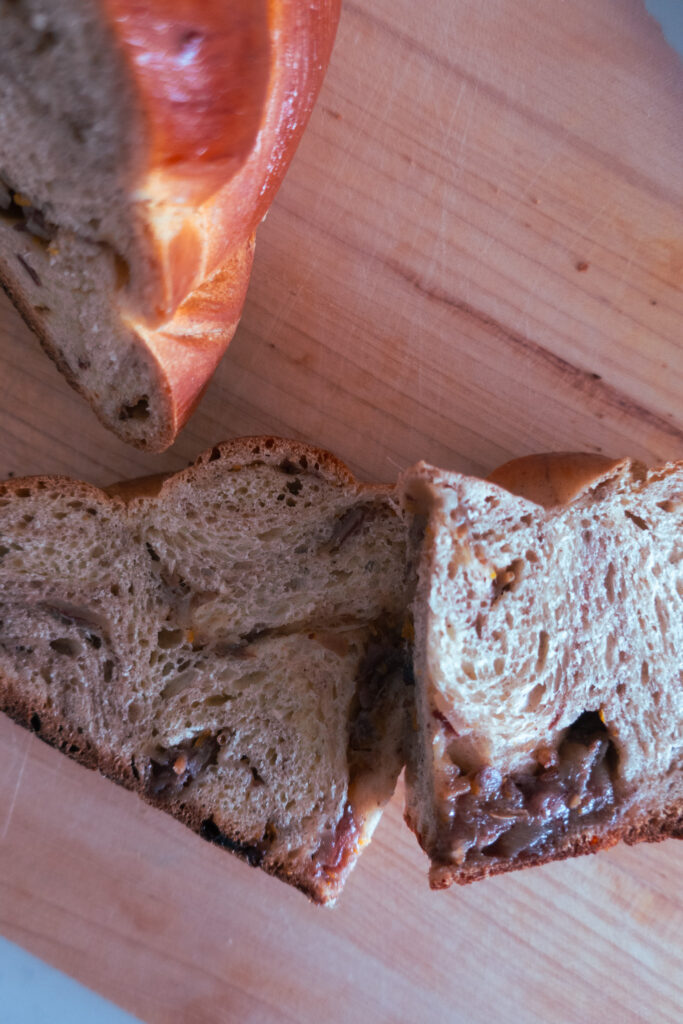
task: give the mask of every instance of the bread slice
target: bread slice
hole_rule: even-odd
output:
[[[405,708],[410,689],[404,681],[399,639],[405,601],[405,528],[391,488],[359,484],[335,457],[308,446],[259,437],[218,445],[179,474],[111,488],[109,493],[63,478],[44,477],[6,482],[0,490],[0,708],[85,765],[96,768],[177,817],[204,836],[299,887],[319,903],[333,902],[376,824],[402,765]]]
[[[435,888],[607,847],[621,839],[629,843],[683,835],[683,462],[648,471],[638,463],[558,455],[516,461],[493,476],[498,483],[469,478],[421,464],[404,475],[400,484],[404,506],[413,519],[410,552],[417,578],[412,606],[418,730],[409,757],[406,816],[431,860],[430,882]]]
[[[253,259],[254,233],[278,188],[315,101],[330,54],[339,12],[339,0],[209,3],[163,0],[142,4],[127,0],[17,0],[0,5],[0,282],[70,383],[90,402],[100,419],[124,440],[152,451],[168,447],[189,415],[237,328]]]
[[[122,783],[212,840],[291,883],[322,904],[333,902],[377,822],[407,756],[407,819],[432,861],[430,881],[437,888],[625,842],[683,836],[683,671],[683,462],[648,472],[640,464],[581,456],[544,456],[510,463],[484,482],[421,464],[404,474],[397,488],[362,485],[328,452],[272,438],[252,438],[218,445],[182,473],[116,485],[107,491],[53,476],[6,482],[0,488],[0,707],[66,753]]]

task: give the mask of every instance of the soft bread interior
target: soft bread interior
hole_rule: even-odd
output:
[[[112,19],[105,4],[68,0],[56,4],[40,0],[0,0],[0,281],[61,372],[93,406],[100,419],[126,441],[146,449],[163,450],[172,441],[235,332],[246,290],[253,256],[253,239],[239,235],[219,266],[206,266],[199,284],[192,203],[184,201],[183,184],[193,189],[203,180],[201,173],[183,172],[184,164],[167,158],[178,177],[162,191],[163,171],[148,182],[150,167],[163,159],[154,147],[160,132],[143,108],[142,61],[163,58],[170,65],[176,52],[181,69],[183,39],[192,37],[180,22],[158,23],[147,54],[141,41],[150,24],[141,7],[126,33],[132,37],[139,22],[141,33],[130,54],[119,39],[128,19]],[[263,93],[249,75],[242,85],[254,110],[235,114],[224,144],[246,147],[255,137]],[[195,127],[205,127],[202,111],[184,95],[176,110],[180,123],[162,139],[183,146],[183,113],[192,106]],[[239,165],[238,158],[216,162],[221,180],[207,186],[210,195]],[[159,120],[176,108],[161,96],[150,107]],[[266,29],[265,14],[256,12],[257,35]]]
[[[145,275],[136,252],[140,245],[135,217],[130,212],[130,192],[144,162],[145,121],[135,99],[123,59],[112,43],[111,28],[101,6],[79,0],[60,0],[59,5],[43,0],[3,0],[0,7],[0,128],[3,140],[0,168],[1,182],[28,211],[24,228],[40,237],[49,232],[54,248],[60,244],[59,231],[90,243],[90,259],[100,248],[111,261],[135,262],[135,280],[129,284],[140,289]]]
[[[346,627],[381,616],[387,610],[400,615],[401,567],[398,559],[401,529],[387,490],[332,487],[318,461],[302,454],[295,459],[273,453],[265,444],[255,443],[250,471],[245,473],[243,463],[225,457],[206,463],[200,476],[190,475],[174,481],[172,487],[144,511],[144,538],[165,565],[172,587],[179,577],[192,591],[192,599],[184,604],[184,622],[198,637],[236,643],[250,633],[276,629],[303,629],[331,623]]]
[[[8,484],[1,500],[0,555],[3,601],[0,648],[7,709],[71,753],[92,752],[91,760],[214,840],[294,882],[319,901],[333,900],[391,793],[401,765],[406,691],[398,649],[403,605],[405,549],[404,526],[387,489],[363,487],[312,450],[257,443],[216,448],[200,464],[164,484],[158,497],[124,501],[65,481]]]
[[[57,5],[46,0],[0,1],[0,137],[4,140],[0,157],[0,273],[16,303],[68,379],[99,409],[99,415],[130,442],[141,444],[148,438],[166,438],[171,430],[161,396],[165,387],[163,375],[124,312],[154,308],[159,275],[141,212],[145,204],[135,199],[135,186],[145,165],[147,129],[120,52],[112,44],[112,30],[100,6],[80,0],[64,0]]]
[[[16,710],[31,709],[33,727],[40,733],[44,722],[53,722],[52,741],[66,749],[76,746],[73,754],[99,748],[105,762],[117,756],[127,738],[127,713],[132,679],[140,675],[156,636],[154,624],[159,614],[158,597],[150,581],[144,553],[136,549],[118,508],[93,487],[48,478],[5,485],[0,492],[0,571],[1,577],[0,674],[9,693],[3,702]]]
[[[3,188],[0,182],[0,274],[9,284],[8,292],[64,375],[96,408],[99,418],[127,441],[142,447],[162,448],[172,437],[173,430],[166,375],[148,348],[141,344],[138,331],[121,316],[119,301],[127,276],[124,265],[105,247],[60,230],[52,224],[40,228],[41,236],[14,229],[23,227],[27,208],[8,200],[3,208]]]
[[[316,856],[324,836],[326,848],[349,840],[339,834],[339,822],[347,829],[350,799],[356,827],[371,821],[391,792],[400,767],[402,671],[396,656],[402,609],[405,541],[402,522],[385,488],[370,489],[333,478],[321,459],[304,451],[290,453],[266,439],[238,458],[214,449],[199,470],[177,477],[162,488],[158,499],[131,503],[131,515],[140,517],[140,533],[169,604],[156,671],[145,689],[161,695],[165,709],[154,725],[158,758],[208,732],[217,744],[214,762],[202,783],[191,787],[209,813],[212,807],[206,787],[211,773],[230,782],[222,787],[222,804],[212,815],[215,823],[267,857],[316,860],[310,870],[321,871]],[[385,655],[378,665],[370,664],[377,648]],[[368,703],[362,699],[368,684],[373,691]],[[330,859],[343,855],[335,845]]]
[[[414,542],[419,579],[414,603],[415,659],[421,738],[413,758],[408,816],[434,862],[432,881],[437,885],[498,869],[512,859],[560,852],[580,836],[638,829],[646,817],[662,817],[681,802],[683,679],[678,653],[683,643],[683,466],[650,473],[627,462],[567,505],[545,510],[492,484],[421,467],[403,482],[408,502],[426,515],[424,533]]]

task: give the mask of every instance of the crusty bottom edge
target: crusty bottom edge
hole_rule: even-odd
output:
[[[314,903],[323,906],[332,906],[340,893],[341,885],[327,885],[313,878],[310,869],[298,872],[292,870],[292,865],[286,865],[260,854],[256,845],[233,838],[216,826],[208,830],[204,825],[211,816],[210,810],[206,812],[199,806],[181,808],[164,802],[148,793],[142,781],[135,777],[134,766],[111,750],[99,751],[92,742],[67,723],[62,722],[45,704],[30,704],[23,699],[5,679],[0,679],[0,710],[17,724],[29,730],[41,740],[86,768],[97,771],[104,777],[130,791],[135,793],[147,803],[175,818],[205,840],[234,854],[252,867],[256,867],[298,889]]]
[[[622,842],[628,845],[635,845],[642,842],[657,843],[670,838],[683,839],[683,807],[675,803],[655,816],[649,817],[635,824],[621,824],[603,834],[581,835],[566,838],[562,845],[551,851],[521,853],[510,862],[500,861],[489,864],[478,864],[459,866],[432,859],[430,874],[430,887],[435,890],[449,888],[452,884],[465,885],[501,874],[599,852],[610,848]],[[405,820],[424,849],[419,833],[406,815]]]

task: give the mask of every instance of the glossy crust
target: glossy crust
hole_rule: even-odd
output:
[[[341,0],[318,0],[304,5],[297,0],[241,0],[227,5],[221,0],[198,4],[192,0],[104,0],[132,69],[143,107],[153,126],[153,146],[143,191],[150,199],[150,231],[156,243],[163,278],[158,308],[131,325],[157,361],[162,381],[166,427],[161,437],[148,439],[145,445],[158,452],[169,445],[193,411],[239,323],[247,291],[253,256],[254,235],[284,177],[323,81],[337,28]],[[168,38],[169,9],[173,16],[173,38]],[[225,60],[226,36],[232,60]],[[186,101],[175,101],[179,91]]]
[[[212,809],[190,804],[185,794],[182,801],[164,800],[151,794],[131,763],[114,750],[91,742],[68,721],[55,714],[46,704],[29,703],[11,680],[0,676],[0,709],[20,725],[34,731],[41,739],[83,765],[136,793],[145,801],[174,816],[202,837],[236,854],[252,866],[256,866],[296,887],[317,904],[331,904],[336,900],[363,846],[367,844],[379,818],[377,807],[353,806],[353,828],[344,836],[345,820],[339,822],[339,838],[348,852],[335,872],[316,872],[310,857],[284,863],[272,858],[246,837],[240,839],[239,823],[205,828]],[[60,489],[97,505],[113,508],[141,499],[155,498],[163,488],[167,499],[178,482],[191,482],[203,473],[209,463],[224,459],[236,470],[255,462],[265,462],[277,465],[289,460],[357,495],[388,496],[393,492],[390,486],[359,483],[347,467],[331,453],[300,442],[265,436],[236,439],[217,445],[200,455],[190,467],[175,474],[161,474],[113,484],[105,490],[64,477],[49,476],[13,479],[0,484],[0,494],[9,494],[40,481],[47,487]],[[352,805],[354,800],[352,791],[348,796]]]
[[[173,473],[159,473],[141,477],[130,480],[120,481],[107,486],[103,489],[105,494],[113,498],[119,498],[127,503],[137,498],[148,498],[157,496],[164,482],[171,477]]]
[[[148,451],[167,449],[192,412],[236,330],[246,296],[254,252],[254,236],[281,183],[316,100],[331,53],[339,17],[340,0],[154,0],[98,0],[112,31],[112,45],[119,49],[148,130],[138,146],[144,165],[134,190],[133,207],[146,243],[145,266],[149,282],[144,301],[128,289],[117,295],[122,326],[145,364],[152,366],[153,393],[146,397],[156,413],[154,428],[108,415],[67,364],[50,336],[49,324],[36,310],[10,268],[3,268],[3,287],[69,383],[86,397],[103,423],[124,440]]]
[[[140,348],[139,357],[151,368],[152,394],[148,396],[158,418],[158,428],[153,432],[146,426],[140,431],[138,421],[109,417],[99,402],[83,385],[52,340],[49,326],[13,276],[0,263],[0,284],[44,349],[71,386],[88,400],[99,420],[123,440],[145,451],[161,452],[170,446],[194,410],[237,329],[247,292],[254,253],[253,237],[221,267],[212,278],[189,295],[168,322],[153,331],[141,323],[125,322],[132,345]]]
[[[683,839],[683,805],[673,804],[657,817],[648,815],[636,820],[625,820],[612,829],[598,835],[569,835],[551,849],[541,853],[522,853],[508,862],[457,866],[433,864],[430,873],[430,886],[434,889],[448,888],[453,882],[463,885],[491,876],[608,849],[620,842],[632,845],[641,842],[659,842],[669,838]],[[496,469],[487,479],[513,493],[547,508],[568,503],[584,491],[598,484],[618,470],[624,461],[587,453],[550,453],[532,455],[513,460]],[[417,829],[406,813],[406,821],[421,842]]]
[[[227,257],[225,262],[208,281],[191,292],[168,321],[155,329],[150,329],[141,323],[130,323],[130,328],[155,364],[158,378],[158,389],[155,399],[161,411],[162,426],[156,436],[126,434],[126,423],[113,424],[117,433],[137,446],[152,451],[164,451],[173,441],[194,410],[237,329],[246,297],[254,254],[254,240],[251,236],[238,250]],[[105,420],[105,425],[113,426]]]
[[[150,129],[148,164],[138,190],[141,199],[148,200],[148,227],[162,272],[157,308],[144,311],[141,318],[152,328],[168,320],[190,293],[210,278],[252,235],[264,216],[283,177],[316,100],[330,56],[339,16],[340,0],[229,0],[100,0],[131,76]]]
[[[584,453],[560,453],[530,455],[510,461],[497,468],[487,479],[509,491],[547,508],[568,503],[584,490],[610,475],[622,464],[622,460],[615,460],[600,455]]]
[[[130,317],[129,324],[158,365],[164,426],[157,437],[124,437],[141,447],[157,451],[167,448],[190,416],[236,330],[247,291],[253,256],[254,234],[279,187],[316,100],[330,56],[339,16],[340,0],[319,0],[305,4],[295,0],[208,0],[103,0],[151,127],[149,166],[138,191],[148,202],[148,233],[154,244],[160,275],[156,307]]]

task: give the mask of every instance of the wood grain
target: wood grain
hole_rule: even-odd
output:
[[[638,0],[515,1],[354,0],[346,3],[333,64],[310,128],[258,241],[255,271],[242,326],[193,420],[172,449],[158,458],[134,452],[107,434],[52,367],[7,302],[0,302],[0,475],[58,471],[98,482],[181,467],[201,449],[225,437],[265,431],[302,438],[333,449],[363,477],[387,480],[418,457],[481,474],[510,457],[549,449],[636,455],[650,462],[683,457],[683,69]],[[316,911],[298,894],[245,866],[1,720],[0,749],[5,771],[0,793],[0,931],[150,1022],[341,1021],[678,1021],[683,1000],[683,868],[678,844],[622,849],[441,894],[427,890],[425,859],[401,821],[399,793],[335,912]]]

